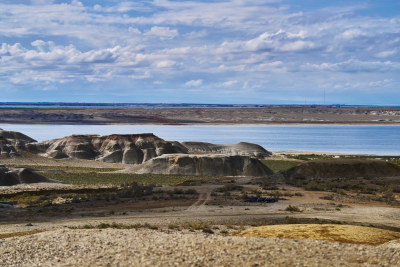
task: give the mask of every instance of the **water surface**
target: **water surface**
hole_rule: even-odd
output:
[[[262,126],[233,125],[227,126],[195,126],[191,125],[179,126],[149,125],[44,125],[18,124],[0,124],[0,128],[21,132],[39,141],[63,137],[73,134],[97,134],[101,135],[118,134],[152,133],[166,140],[187,141],[199,141],[220,144],[234,144],[242,141],[256,143],[262,145],[265,149],[273,151],[304,151],[327,152],[355,154],[392,155],[400,155],[400,126],[376,125],[372,126],[314,125],[300,126],[296,125]]]

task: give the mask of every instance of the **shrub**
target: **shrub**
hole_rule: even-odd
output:
[[[329,195],[328,195],[320,197],[320,199],[329,200],[333,200],[334,198],[335,197],[331,194]]]
[[[285,210],[285,211],[296,212],[301,212],[300,208],[296,206],[293,206],[289,205]]]
[[[243,189],[243,186],[238,185],[234,184],[227,184],[222,187],[215,190],[217,192],[224,192],[235,191],[239,191]]]

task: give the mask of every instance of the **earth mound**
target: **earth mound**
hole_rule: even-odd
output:
[[[10,157],[8,156],[18,155],[20,151],[25,151],[27,150],[27,146],[33,143],[36,143],[37,141],[19,132],[11,131],[7,131],[0,129],[0,155],[4,157]]]
[[[27,168],[20,167],[11,169],[11,170],[7,169],[4,165],[0,165],[0,186],[10,186],[19,184],[42,183],[56,183],[59,181],[52,180],[45,177],[35,172],[34,170]]]
[[[258,159],[245,156],[235,156],[213,155],[200,155],[173,154],[169,155],[164,155],[150,160],[134,171],[136,173],[142,174],[146,173],[157,174],[170,174],[191,175],[214,176],[264,176],[274,174],[271,170],[263,164]]]
[[[327,178],[360,178],[358,177],[366,178],[389,177],[400,177],[400,166],[380,160],[360,159],[331,159],[327,160],[315,160],[302,163],[284,172],[285,178],[300,179]]]
[[[229,145],[221,145],[209,143],[201,142],[181,142],[187,149],[189,153],[208,153],[206,154],[215,153],[229,155],[239,155],[256,157],[261,158],[268,157],[272,155],[272,153],[266,150],[261,146],[253,143],[241,142],[237,144]]]
[[[293,224],[289,225],[274,225],[255,227],[237,233],[238,236],[259,237],[275,238],[298,239],[302,239],[321,240],[335,242],[370,245],[379,245],[394,240],[400,239],[400,233],[392,231],[368,227],[349,225],[317,224]]]
[[[65,158],[74,158],[90,160],[96,160],[113,163],[140,164],[153,158],[164,154],[175,153],[186,153],[185,149],[173,142],[168,142],[150,133],[145,134],[113,135],[104,136],[94,135],[74,135],[58,139],[53,139],[42,144],[47,147],[46,152],[42,155],[56,159]]]

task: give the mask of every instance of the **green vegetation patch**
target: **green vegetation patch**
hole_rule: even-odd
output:
[[[118,187],[102,188],[85,188],[71,189],[49,190],[30,191],[7,194],[0,195],[0,201],[8,201],[23,207],[45,207],[65,203],[77,203],[89,201],[100,200],[106,201],[122,199],[135,198],[152,195],[154,186],[152,185],[140,185],[136,183],[129,184],[124,184]],[[194,193],[190,192],[188,193],[192,194]]]
[[[268,167],[274,172],[285,171],[293,167],[298,165],[301,162],[296,161],[280,160],[261,160],[262,163]]]
[[[123,170],[122,169],[118,167],[112,168],[96,168],[82,167],[62,166],[56,166],[36,165],[24,165],[24,167],[27,167],[32,168],[36,170],[42,171],[49,170],[58,170],[70,173],[89,173],[94,172],[98,173],[105,172],[110,172],[119,170]],[[9,168],[17,167],[22,165],[9,164],[5,165]]]
[[[200,176],[174,175],[144,174],[113,173],[85,172],[70,172],[72,173],[67,172],[63,173],[42,173],[46,178],[57,180],[66,183],[76,185],[111,185],[130,184],[134,182],[144,185],[148,185],[153,184],[158,186],[165,185],[173,186],[174,185],[178,185],[188,180],[207,181],[221,179],[227,179],[224,177]]]
[[[386,156],[366,155],[336,155],[316,154],[299,154],[297,155],[286,155],[288,158],[300,160],[305,161],[319,159],[331,159],[335,158],[348,159],[377,159],[384,160],[391,163],[395,164],[400,165],[400,156]]]

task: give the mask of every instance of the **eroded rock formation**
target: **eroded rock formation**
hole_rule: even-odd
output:
[[[74,158],[90,160],[96,160],[113,163],[140,164],[153,158],[164,154],[179,153],[186,153],[185,149],[173,142],[168,142],[152,134],[130,134],[128,135],[110,135],[106,136],[90,135],[74,135],[58,139],[47,141],[41,144],[47,147],[46,152],[42,155],[49,157],[58,159],[63,158]]]
[[[200,175],[207,176],[263,176],[273,174],[271,170],[263,164],[258,159],[245,156],[204,155],[182,154],[171,154],[167,155],[163,155],[152,159],[145,163],[133,172],[141,174],[147,173],[162,174]]]
[[[201,142],[182,142],[182,145],[186,147],[189,153],[215,153],[229,155],[239,155],[255,157],[262,158],[270,156],[271,152],[267,151],[261,146],[253,143],[241,142],[237,144],[229,145],[223,145]]]
[[[7,157],[11,156],[18,155],[20,151],[26,151],[30,148],[33,143],[37,143],[35,142],[37,141],[21,133],[12,131],[7,131],[0,129],[0,155],[3,157]]]
[[[10,186],[19,184],[40,183],[56,183],[59,181],[52,180],[45,177],[37,173],[32,169],[28,168],[12,168],[11,170],[7,168],[3,165],[0,165],[0,186]]]
[[[199,142],[187,142],[181,143],[174,141],[166,141],[150,133],[141,134],[113,135],[102,136],[96,135],[73,135],[62,138],[37,143],[34,139],[20,133],[14,132],[0,131],[0,146],[1,152],[8,155],[22,151],[26,151],[47,157],[57,159],[71,158],[89,160],[95,160],[112,163],[119,163],[140,165],[138,173],[174,174],[203,175],[212,176],[216,175],[233,176],[263,176],[273,173],[255,157],[262,158],[271,154],[259,145],[248,143],[240,143],[233,145],[217,145]],[[7,174],[5,180],[19,179],[13,174]]]

